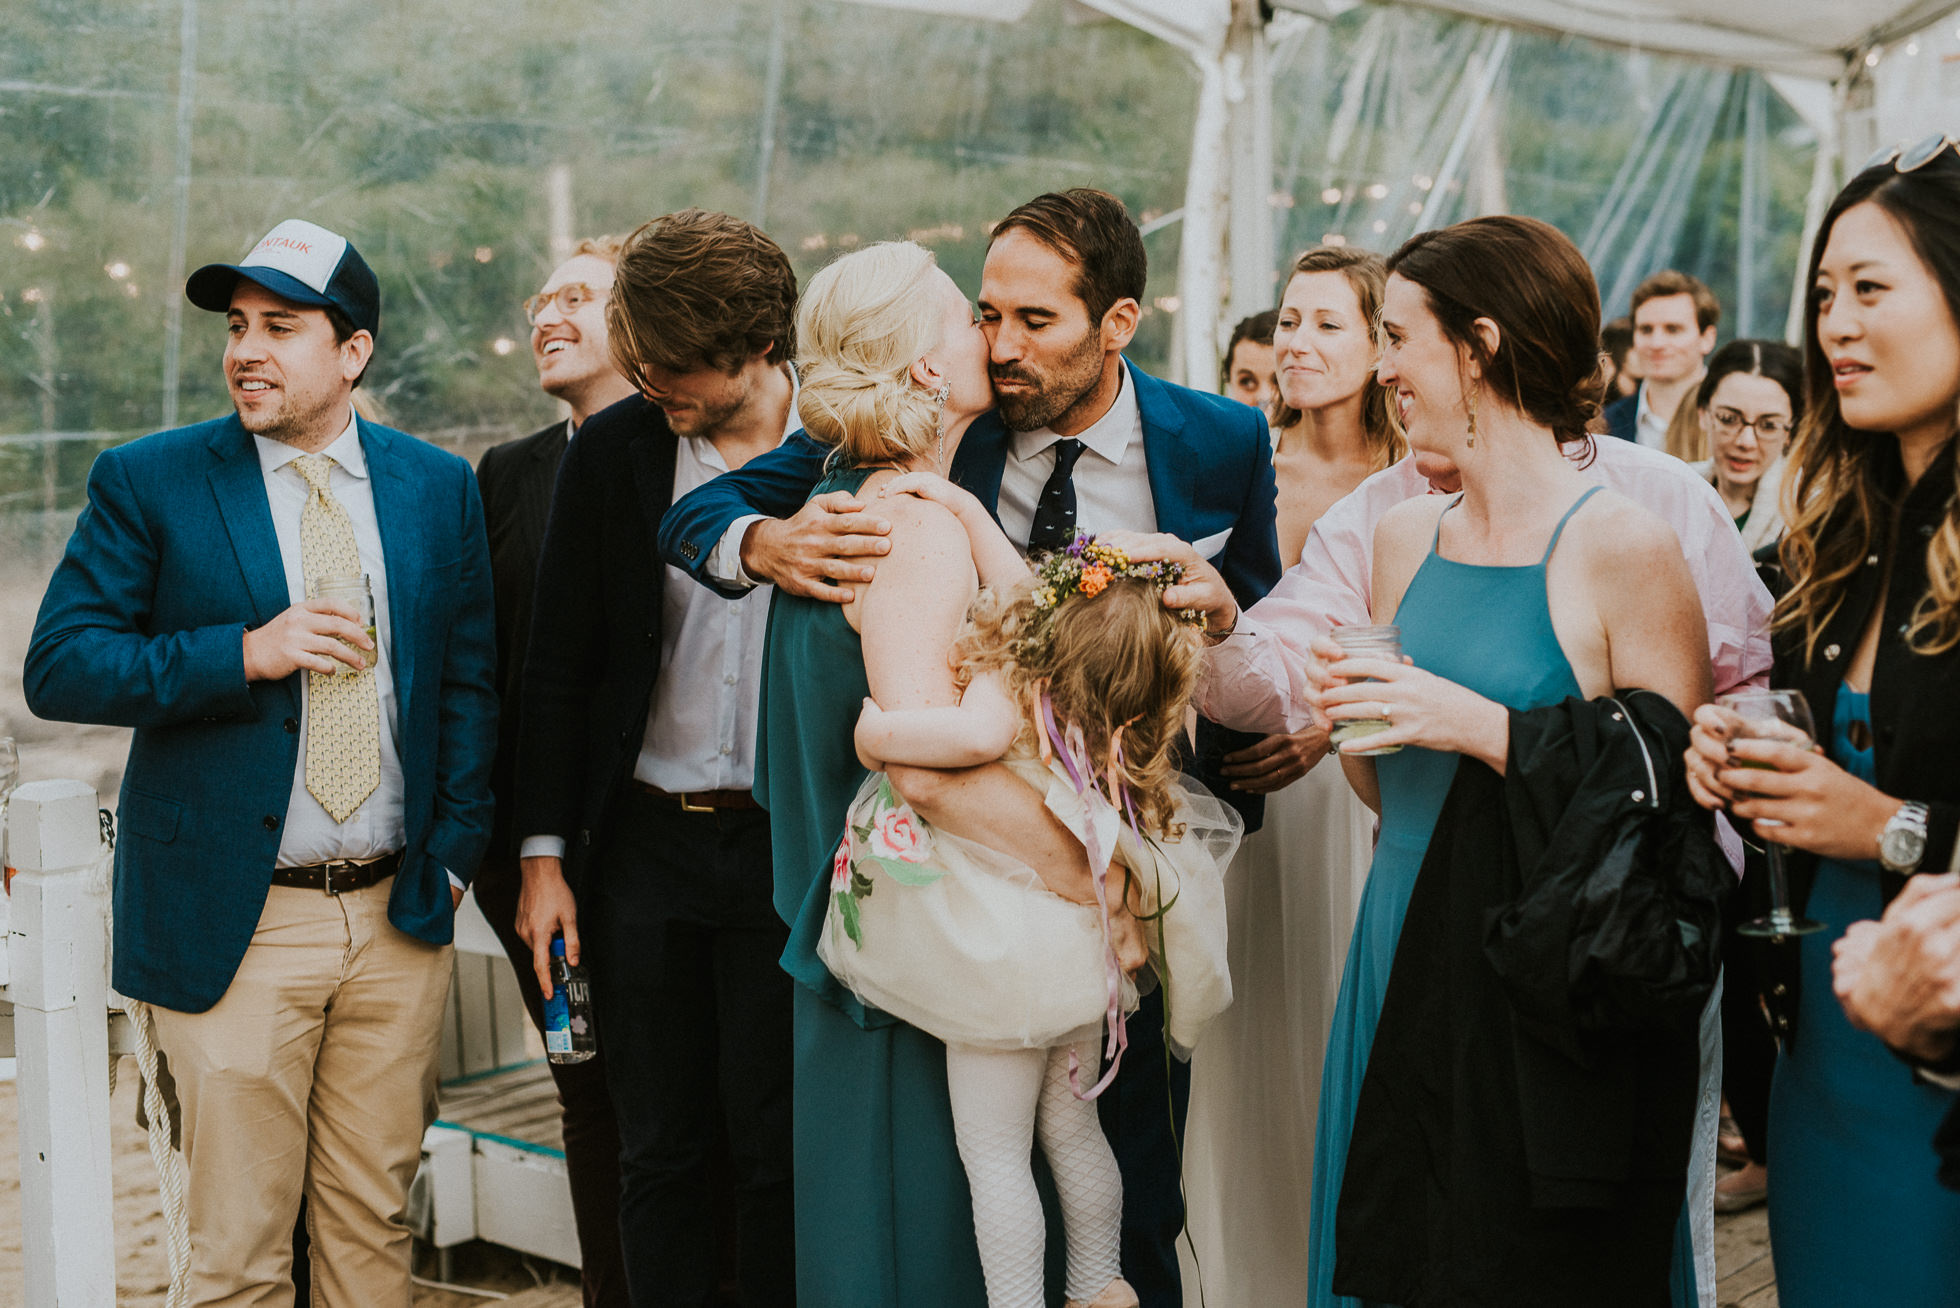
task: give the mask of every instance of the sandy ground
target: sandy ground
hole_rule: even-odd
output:
[[[136,1080],[133,1061],[125,1060],[112,1101],[113,1177],[117,1254],[117,1304],[133,1308],[163,1308],[168,1288],[168,1260],[157,1180],[144,1137],[134,1123]],[[516,1254],[479,1243],[453,1250],[451,1275],[457,1283],[493,1291],[511,1308],[575,1308],[581,1299],[566,1270],[547,1263],[534,1263],[536,1277]],[[0,1305],[13,1306],[23,1303],[23,1271],[20,1205],[16,1087],[0,1082]],[[476,1308],[492,1300],[417,1286],[415,1308]],[[437,1274],[434,1256],[423,1250],[416,1269],[430,1278]]]

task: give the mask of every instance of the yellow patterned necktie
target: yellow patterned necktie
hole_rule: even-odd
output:
[[[308,672],[308,737],[305,776],[307,789],[338,824],[351,816],[378,786],[380,772],[379,705],[373,665],[356,673],[343,668],[339,674]],[[359,576],[364,572],[350,518],[330,490],[330,473],[336,462],[324,454],[296,458],[294,465],[311,490],[301,514],[302,572],[309,581],[324,576]]]

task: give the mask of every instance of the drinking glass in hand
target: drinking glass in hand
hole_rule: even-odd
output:
[[[1735,715],[1730,740],[1757,739],[1781,741],[1806,751],[1815,747],[1815,727],[1809,707],[1801,692],[1791,690],[1748,689],[1718,696],[1716,704]],[[1770,913],[1742,923],[1737,930],[1746,937],[1777,938],[1808,934],[1822,930],[1825,924],[1796,915],[1791,906],[1783,847],[1767,835],[1781,824],[1772,819],[1758,819],[1754,825],[1764,839],[1769,877]],[[1731,757],[1732,766],[1775,771],[1773,764]]]
[[[309,597],[330,599],[355,610],[360,615],[358,620],[369,640],[377,642],[375,648],[363,650],[349,642],[342,642],[371,669],[375,664],[378,648],[375,608],[369,578],[365,573],[347,576],[318,576],[313,579],[309,588]],[[353,675],[362,670],[335,660],[334,675]]]
[[[1380,659],[1400,663],[1402,656],[1399,627],[1394,625],[1356,625],[1333,629],[1331,636],[1347,657]],[[1341,748],[1344,744],[1387,731],[1391,724],[1386,717],[1337,719],[1332,722],[1330,742],[1345,755],[1356,757],[1372,757],[1398,752],[1403,746],[1393,745],[1382,748]]]

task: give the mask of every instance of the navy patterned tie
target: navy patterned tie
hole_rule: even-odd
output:
[[[1073,538],[1076,530],[1077,502],[1072,476],[1075,465],[1086,447],[1079,439],[1065,438],[1054,443],[1055,466],[1042,490],[1036,506],[1027,551],[1030,557],[1066,547]]]

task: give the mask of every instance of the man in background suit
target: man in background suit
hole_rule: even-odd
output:
[[[490,849],[473,885],[477,902],[508,954],[533,1023],[542,1028],[543,987],[550,987],[548,937],[535,950],[518,935],[519,855],[513,820],[522,682],[537,570],[559,464],[571,439],[589,417],[634,392],[613,365],[604,319],[621,242],[616,235],[583,240],[525,304],[540,387],[570,407],[569,416],[531,435],[487,449],[478,463],[496,600],[497,680],[502,705],[491,783],[497,804]],[[561,1100],[563,1141],[581,1255],[582,1292],[585,1308],[622,1308],[629,1303],[619,1232],[619,1136],[605,1083],[604,1049],[588,1062],[549,1064]],[[566,937],[568,961],[580,962],[576,906],[564,881],[539,886]]]
[[[1688,403],[1705,372],[1705,358],[1714,348],[1722,308],[1711,290],[1696,277],[1666,269],[1643,280],[1632,295],[1633,351],[1643,378],[1633,394],[1607,404],[1603,413],[1610,435],[1655,449],[1668,449],[1667,436],[1681,404]]]
[[[631,1300],[641,1306],[713,1303],[717,1254],[709,1182],[718,1129],[725,1123],[733,1172],[742,1301],[788,1308],[795,1300],[791,1138],[791,984],[778,962],[788,934],[774,910],[768,818],[753,797],[756,705],[769,594],[720,599],[663,566],[653,542],[674,495],[778,446],[792,414],[795,276],[781,250],[754,226],[724,214],[687,210],[647,222],[623,243],[607,308],[608,341],[617,368],[640,391],[592,417],[564,455],[543,544],[524,676],[515,829],[523,843],[518,932],[537,952],[568,925],[566,884],[577,888],[606,1075],[622,1144],[620,1223]]]
[[[1250,406],[1158,381],[1121,357],[1135,333],[1147,271],[1141,235],[1116,197],[1091,189],[1043,195],[1016,209],[994,228],[979,297],[998,409],[969,427],[955,457],[952,476],[996,512],[1005,532],[1032,553],[1066,544],[1074,530],[1158,529],[1195,543],[1241,597],[1260,598],[1279,577],[1272,456],[1265,418]],[[826,452],[800,432],[775,451],[679,500],[663,521],[659,542],[668,562],[727,595],[762,579],[817,598],[848,601],[851,583],[868,581],[889,528],[852,497],[836,493],[805,504]],[[1129,1022],[1130,1048],[1122,1072],[1098,1103],[1124,1179],[1123,1271],[1147,1308],[1176,1308],[1182,1301],[1175,1242],[1184,1222],[1178,1159],[1189,1089],[1189,1064],[1168,1061],[1163,1047],[1161,992],[1153,992]],[[984,830],[995,811],[991,785],[1020,783],[998,767],[953,774],[918,807],[926,818],[954,829]],[[1259,740],[1201,723],[1198,769],[1218,795],[1257,822],[1261,799],[1230,790],[1217,771],[1223,753]]]
[[[41,717],[135,727],[122,793],[114,891],[114,987],[150,1005],[181,1099],[195,1303],[290,1303],[292,1230],[303,1192],[311,1218],[313,1302],[344,1308],[408,1301],[411,1234],[401,1219],[435,1101],[440,1024],[450,983],[453,910],[488,841],[496,712],[488,557],[476,482],[462,459],[356,416],[350,400],[373,352],[380,304],[375,276],[346,239],[306,221],[282,222],[238,265],[207,265],[188,279],[188,299],[227,318],[224,371],[236,413],[106,450],[91,469],[87,503],[42,604],[23,673],[29,706]],[[307,597],[323,576],[364,580],[373,592],[373,624],[345,600]]]

